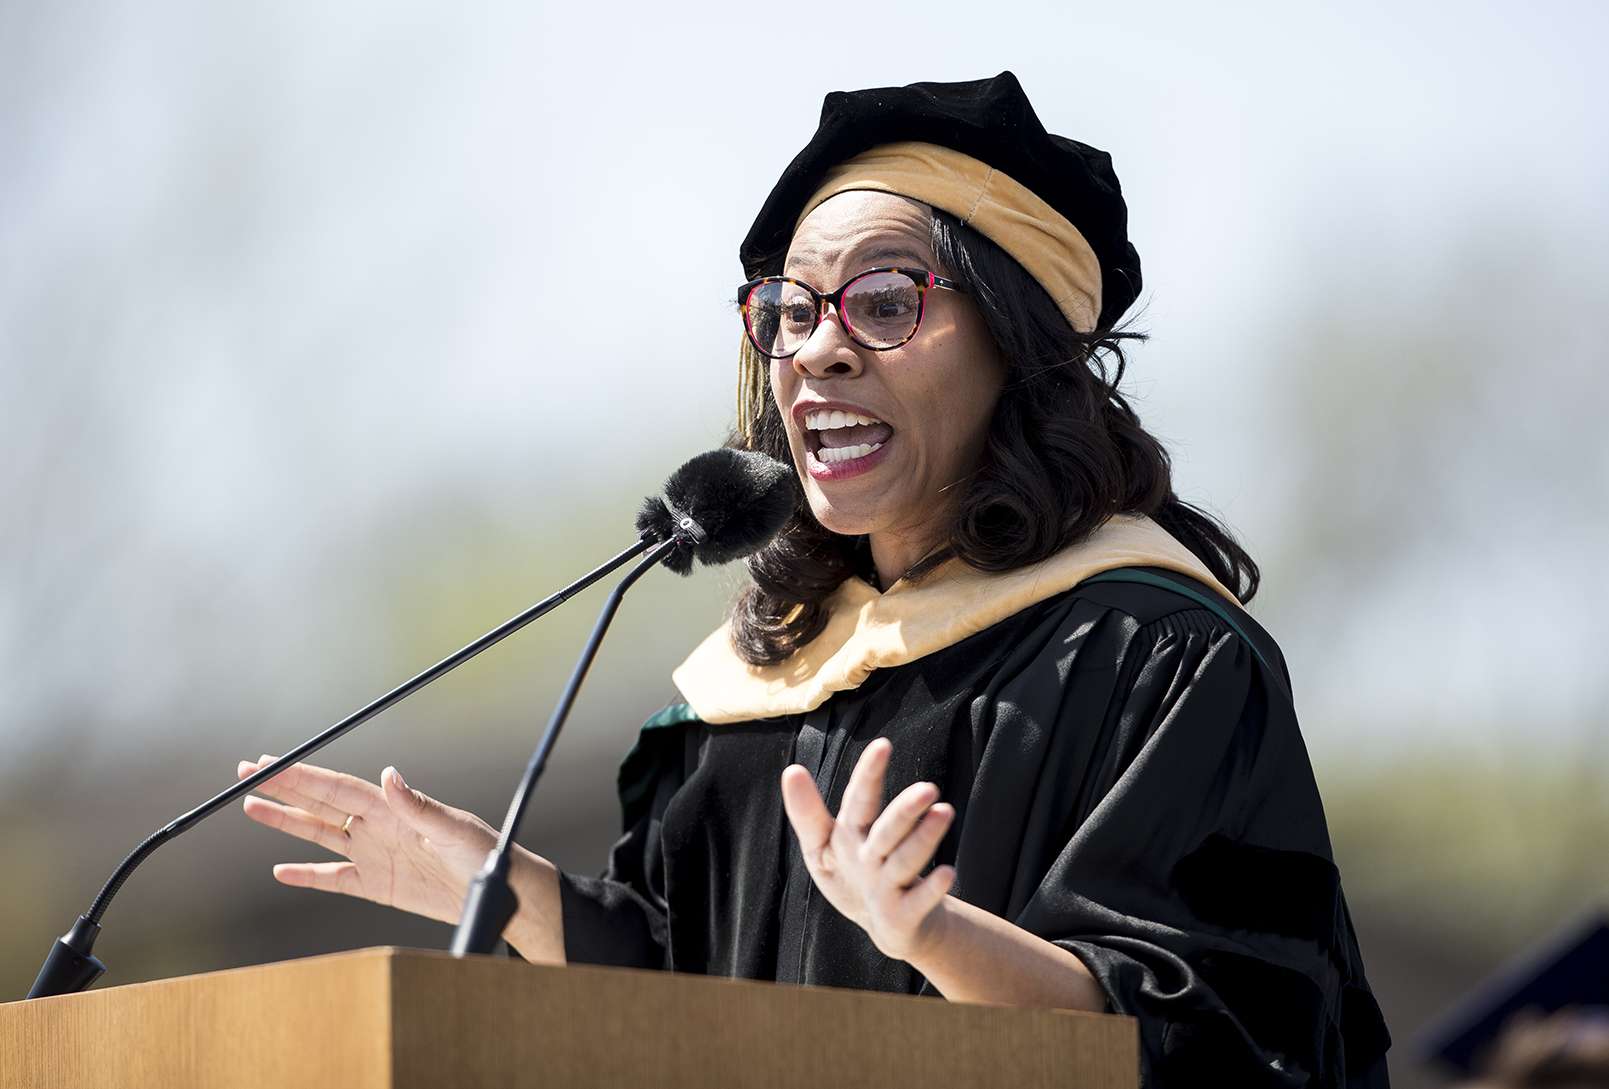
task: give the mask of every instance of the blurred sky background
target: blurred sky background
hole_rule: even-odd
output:
[[[686,456],[719,442],[732,418],[738,240],[831,90],[1017,72],[1047,127],[1112,153],[1146,276],[1127,388],[1176,457],[1179,492],[1227,517],[1266,566],[1257,614],[1284,644],[1355,908],[1491,960],[1609,886],[1600,862],[1609,832],[1609,578],[1602,564],[1609,517],[1609,9],[1600,3],[1404,4],[600,5],[11,0],[0,5],[0,828],[14,883],[0,894],[5,979],[22,979],[139,836],[226,782],[236,757],[284,748],[561,584],[627,541],[633,503]],[[592,597],[344,744],[357,771],[404,759],[415,786],[504,764],[484,794],[494,819],[597,605]],[[567,738],[574,773],[555,788],[608,810],[609,769],[641,719],[672,695],[665,673],[719,617],[734,573],[646,587],[628,606]],[[220,944],[214,954],[150,953],[146,975],[242,960]],[[220,858],[254,833],[236,813],[215,836]]]

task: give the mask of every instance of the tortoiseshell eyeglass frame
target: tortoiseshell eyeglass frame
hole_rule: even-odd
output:
[[[787,359],[796,354],[819,327],[828,304],[838,310],[844,330],[855,344],[872,351],[886,351],[903,346],[918,334],[925,314],[926,291],[938,288],[964,293],[964,289],[957,283],[922,269],[886,266],[864,270],[852,277],[831,294],[823,294],[809,284],[796,278],[779,276],[765,277],[744,283],[738,291],[738,303],[750,343],[763,356],[770,359]],[[898,273],[910,278],[918,291],[918,311],[915,323],[909,334],[896,343],[881,345],[867,344],[855,331],[842,306],[842,299],[850,287],[867,277],[884,273]],[[773,283],[793,284],[809,294],[816,306],[810,331],[792,352],[776,354],[762,346],[753,329],[748,301],[753,291],[763,285]]]

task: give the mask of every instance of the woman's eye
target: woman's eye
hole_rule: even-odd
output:
[[[814,308],[806,304],[799,303],[782,307],[781,312],[782,320],[787,324],[794,327],[804,327],[812,324],[815,316]]]
[[[855,308],[864,318],[881,322],[895,321],[911,317],[916,312],[915,300],[903,292],[886,292],[868,296],[856,300]]]

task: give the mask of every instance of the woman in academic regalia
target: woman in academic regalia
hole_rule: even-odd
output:
[[[1116,325],[1141,286],[1117,179],[1105,153],[1046,132],[1011,74],[991,80],[830,94],[816,135],[783,174],[742,246],[744,335],[735,444],[793,461],[800,484],[793,521],[755,558],[731,618],[673,674],[683,700],[650,719],[620,772],[625,831],[600,878],[571,875],[520,849],[510,878],[522,904],[504,937],[530,960],[586,962],[1128,1014],[1139,1020],[1146,1085],[1384,1086],[1387,1034],[1365,980],[1278,647],[1241,607],[1257,590],[1258,568],[1223,527],[1173,494],[1167,456],[1119,393],[1125,337]],[[496,831],[411,789],[389,768],[379,784],[300,766],[245,803],[253,818],[333,848],[351,861],[275,867],[280,881],[361,895],[452,922]]]

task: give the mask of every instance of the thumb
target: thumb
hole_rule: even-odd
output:
[[[408,786],[398,770],[392,766],[386,768],[381,775],[382,789],[388,806],[396,816],[415,831],[430,838],[443,838],[444,834],[450,836],[455,824],[446,806],[427,795]]]
[[[835,822],[818,792],[813,778],[805,768],[796,764],[785,769],[782,775],[782,791],[784,807],[803,851],[807,857],[823,848],[832,834]]]

